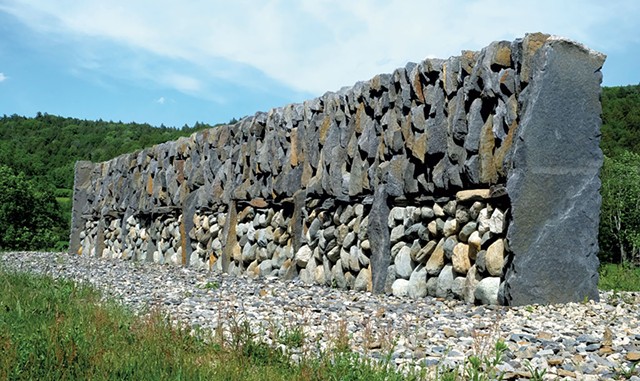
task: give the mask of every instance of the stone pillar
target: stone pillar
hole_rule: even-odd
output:
[[[192,192],[187,195],[182,205],[182,220],[180,225],[180,229],[182,253],[182,266],[189,266],[193,249],[191,239],[189,236],[189,232],[193,229],[194,225],[193,220],[195,213],[198,191]]]
[[[391,262],[390,241],[390,234],[388,226],[388,219],[390,211],[388,203],[388,197],[386,185],[379,185],[375,191],[369,219],[368,237],[370,241],[371,251],[370,264],[371,262],[372,291],[376,293],[383,293],[387,274],[387,270]]]
[[[71,218],[71,225],[69,249],[69,254],[78,254],[80,249],[80,232],[84,229],[85,219],[82,217],[83,211],[86,207],[88,202],[88,189],[91,185],[91,174],[94,168],[94,163],[87,161],[78,161],[75,165],[74,183],[73,202]]]
[[[599,173],[604,158],[599,147],[601,118],[600,92],[601,68],[606,57],[575,42],[551,37],[535,54],[531,81],[520,96],[523,113],[515,135],[512,160],[507,180],[507,190],[511,203],[511,219],[507,237],[513,259],[506,271],[502,294],[503,304],[514,305],[578,302],[588,299],[598,300],[598,229],[601,200]]]
[[[222,240],[224,243],[222,257],[220,258],[223,272],[228,272],[230,263],[234,256],[234,250],[239,250],[239,246],[237,240],[236,230],[237,224],[237,209],[235,200],[231,200],[228,205]]]

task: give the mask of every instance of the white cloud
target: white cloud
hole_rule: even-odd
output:
[[[35,29],[93,46],[105,42],[126,47],[133,51],[183,64],[198,73],[197,79],[191,74],[166,74],[167,69],[145,62],[130,72],[151,77],[160,84],[191,94],[208,91],[207,83],[216,78],[247,86],[255,86],[246,69],[251,68],[295,90],[320,94],[404,65],[408,61],[418,61],[428,56],[445,57],[458,54],[461,49],[478,49],[495,40],[519,38],[527,32],[541,31],[576,39],[595,49],[606,50],[619,48],[629,41],[639,41],[640,1],[620,0],[613,4],[596,0],[542,0],[535,2],[516,0],[507,3],[496,0],[459,0],[446,2],[417,0],[368,1],[364,0],[305,0],[209,2],[186,3],[167,0],[142,1],[114,0],[107,3],[97,0],[51,2],[47,0],[5,0],[0,6],[0,11],[11,13]],[[105,60],[110,51],[93,48],[92,53],[100,52],[91,62]]]
[[[196,93],[202,89],[202,85],[201,81],[197,79],[187,75],[180,74],[174,73],[164,75],[161,79],[160,77],[160,82],[164,83],[182,92],[187,93]]]
[[[0,72],[0,82],[2,82],[6,80],[8,78],[4,73]]]
[[[163,104],[164,104],[166,100],[165,99],[162,95],[161,97],[156,100],[156,103]]]

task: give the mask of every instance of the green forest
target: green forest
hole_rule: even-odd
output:
[[[35,117],[9,116],[4,115],[0,120],[0,250],[41,250],[46,249],[65,250],[68,242],[71,208],[71,202],[75,161],[88,160],[95,162],[105,161],[122,154],[189,135],[198,130],[216,126],[200,123],[179,128],[161,126],[157,127],[146,124],[82,120],[38,113]]]
[[[200,123],[179,128],[161,126],[157,127],[146,124],[82,120],[38,113],[35,117],[3,116],[0,120],[0,250],[39,250],[46,249],[65,250],[68,238],[74,163],[78,160],[105,161],[119,155],[191,134],[198,130],[215,126]],[[602,134],[601,147],[605,155],[604,166],[601,173],[603,197],[599,237],[601,262],[640,265],[640,85],[617,87],[604,87],[602,93]]]

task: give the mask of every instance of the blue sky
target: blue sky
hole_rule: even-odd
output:
[[[608,55],[603,71],[605,86],[640,84],[640,0],[542,0],[536,1],[458,0],[442,1],[420,0],[253,0],[218,1],[126,0],[0,0],[0,114],[33,116],[38,112],[88,119],[119,120],[180,127],[197,121],[214,124],[294,102],[299,102],[354,83],[428,57],[446,58],[466,50],[478,50],[495,40],[513,40],[529,32],[540,31],[574,39]]]

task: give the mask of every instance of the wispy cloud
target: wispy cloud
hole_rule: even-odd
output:
[[[247,72],[258,72],[292,89],[318,94],[347,85],[427,56],[447,57],[458,53],[462,49],[478,49],[496,39],[513,39],[527,32],[542,31],[574,38],[600,50],[615,49],[626,41],[640,38],[637,21],[640,16],[640,1],[620,0],[613,5],[597,0],[542,0],[535,2],[516,0],[506,3],[496,0],[460,0],[444,2],[418,0],[354,1],[333,0],[201,2],[186,4],[165,0],[145,1],[113,0],[107,4],[97,0],[51,2],[47,0],[3,0],[0,10],[14,15],[35,30],[70,39],[79,46],[91,46],[96,70],[110,70],[108,65],[110,50],[95,47],[102,43],[116,44],[143,57],[153,57],[155,61],[142,61],[128,71],[131,75],[148,76],[158,83],[191,94],[211,92],[210,82],[218,78],[245,86],[255,86]],[[197,72],[199,76],[175,73],[178,64],[188,65],[189,73]],[[87,61],[78,59],[77,66]]]
[[[0,82],[2,82],[6,80],[8,78],[4,73],[0,72]]]
[[[162,105],[163,104],[165,103],[166,99],[162,96],[155,101],[155,102]]]
[[[185,93],[198,93],[203,87],[201,81],[188,75],[173,73],[163,75],[160,79],[161,82],[178,90]]]

